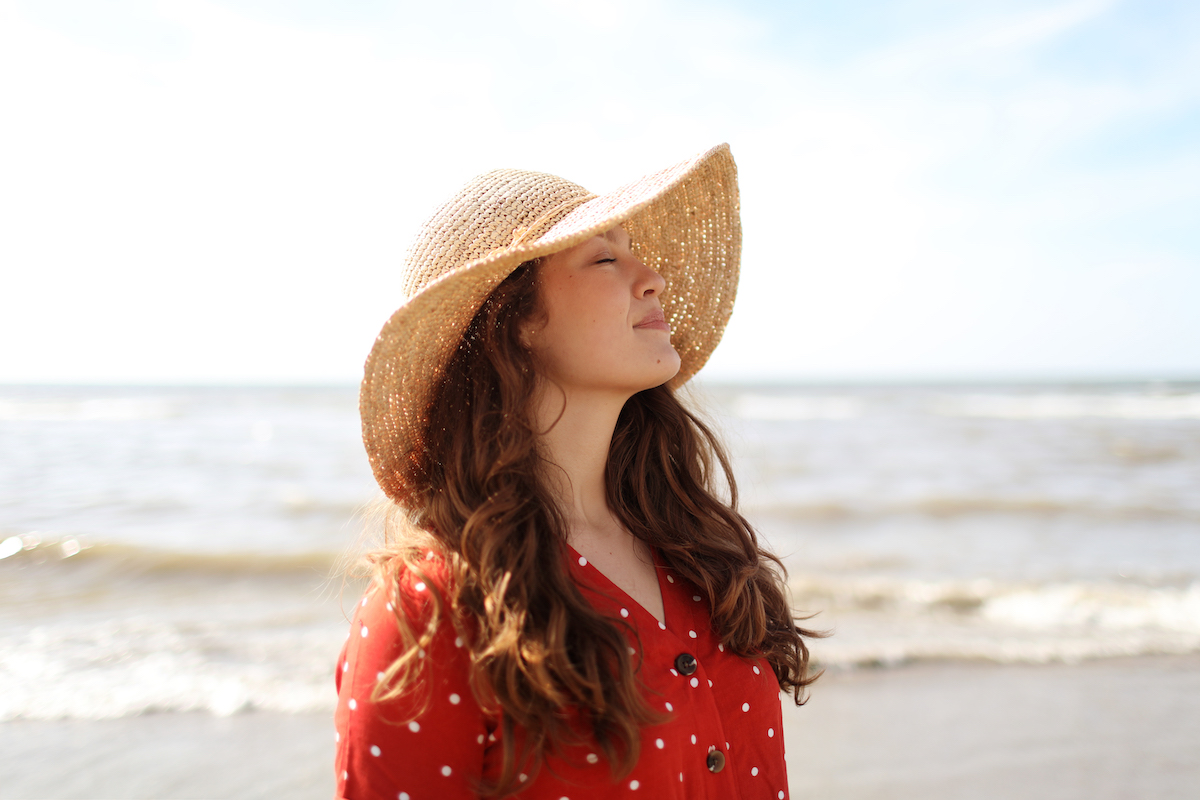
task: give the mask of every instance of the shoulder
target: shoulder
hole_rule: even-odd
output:
[[[441,559],[429,558],[383,570],[357,604],[338,672],[339,699],[335,717],[337,736],[338,791],[340,797],[434,796],[449,798],[477,797],[472,788],[481,776],[484,746],[495,725],[476,703],[471,684],[469,654],[450,619],[448,602],[431,628],[436,594],[446,590],[448,571]],[[397,692],[391,682],[393,667],[401,657],[416,662],[419,677]],[[400,625],[408,625],[411,636],[403,636]]]
[[[375,576],[365,593],[361,604],[363,609],[382,609],[392,616],[402,615],[412,621],[427,620],[435,607],[446,607],[452,599],[452,584],[451,571],[445,557],[429,549],[423,555],[415,558],[395,555],[381,559]]]
[[[379,569],[355,607],[346,646],[339,668],[339,683],[344,677],[341,673],[353,669],[373,677],[378,672],[386,672],[393,663],[414,648],[421,652],[448,643],[462,645],[453,620],[450,572],[443,558],[431,552],[417,559],[397,557],[379,560]]]

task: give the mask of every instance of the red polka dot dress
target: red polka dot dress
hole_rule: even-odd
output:
[[[633,624],[643,649],[638,670],[650,703],[670,714],[667,723],[642,728],[639,761],[631,774],[615,782],[598,748],[583,746],[548,759],[534,776],[520,776],[526,785],[517,796],[529,800],[581,800],[616,797],[692,800],[700,798],[782,800],[788,796],[779,686],[766,660],[747,660],[726,651],[710,628],[709,604],[700,591],[660,563],[658,572],[666,623],[661,623],[573,550],[569,550],[572,575],[596,609]],[[502,763],[497,718],[480,710],[468,684],[468,656],[452,625],[446,622],[423,657],[428,660],[429,701],[426,709],[411,721],[402,698],[377,704],[369,700],[375,685],[401,650],[392,604],[376,589],[359,604],[337,669],[336,768],[338,797],[348,800],[453,800],[476,797],[480,781],[497,777]],[[417,620],[430,587],[408,575],[399,587],[405,613]]]

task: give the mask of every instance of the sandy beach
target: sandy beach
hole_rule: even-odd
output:
[[[788,714],[787,743],[790,784],[793,798],[853,800],[947,800],[1019,798],[1114,800],[1121,798],[1195,798],[1200,784],[1200,655],[1090,661],[1079,664],[1021,665],[939,663],[826,675],[814,686],[809,704]]]
[[[1101,660],[1072,665],[918,664],[892,669],[829,673],[818,682],[806,707],[785,710],[792,797],[810,799],[866,800],[870,798],[941,800],[1020,798],[1115,800],[1119,798],[1194,798],[1200,775],[1200,656]],[[325,714],[258,713],[219,717],[203,714],[152,714],[104,722],[16,721],[0,725],[0,798],[329,798],[332,791],[332,724]]]

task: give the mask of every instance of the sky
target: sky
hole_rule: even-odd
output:
[[[0,383],[354,383],[380,325],[402,301],[400,271],[407,243],[434,207],[476,173],[503,166],[552,172],[601,192],[727,141],[738,163],[744,226],[742,277],[733,320],[704,374],[711,380],[771,381],[1200,378],[1200,3],[1071,0],[794,2],[678,0],[443,2],[311,0],[0,0]]]

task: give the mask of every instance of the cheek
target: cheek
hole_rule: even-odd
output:
[[[608,339],[626,323],[628,308],[610,287],[599,281],[589,281],[577,277],[564,279],[547,294],[544,301],[548,319],[547,328],[566,339],[593,339],[599,336]]]

